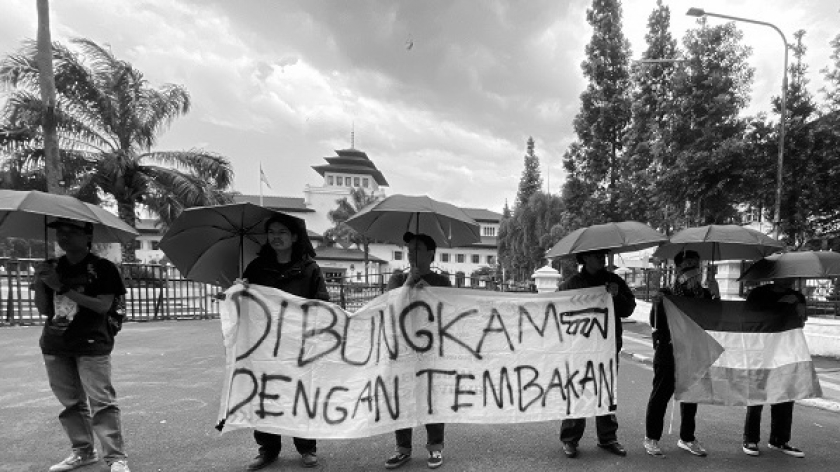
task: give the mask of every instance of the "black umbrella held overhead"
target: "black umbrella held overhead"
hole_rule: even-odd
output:
[[[265,222],[270,218],[279,217],[289,229],[296,232],[298,239],[303,241],[305,252],[314,258],[315,252],[307,233],[304,220],[278,211],[272,210],[250,203],[233,204],[190,208],[181,213],[161,240],[160,247],[184,277],[193,280],[225,287],[230,286],[236,278],[241,278],[245,266],[254,258],[265,241]]]

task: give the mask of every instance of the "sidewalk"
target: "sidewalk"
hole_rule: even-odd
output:
[[[806,326],[806,339],[812,351],[813,359],[823,392],[823,398],[799,400],[798,404],[814,407],[834,412],[840,413],[840,352],[835,356],[816,355],[815,351],[822,353],[827,352],[833,354],[840,349],[840,334],[834,335],[831,331],[836,327],[840,330],[840,323],[830,320],[809,320]],[[643,363],[652,363],[653,357],[653,350],[651,338],[651,329],[648,322],[651,304],[637,299],[637,306],[632,316],[623,321],[624,331],[624,346],[620,354]],[[828,330],[824,325],[824,321],[830,325]],[[819,349],[815,349],[815,344],[819,345]],[[812,327],[808,325],[821,325]]]

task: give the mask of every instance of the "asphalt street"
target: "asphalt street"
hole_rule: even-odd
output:
[[[795,410],[792,443],[806,452],[804,460],[769,451],[763,442],[761,456],[749,457],[740,450],[745,408],[699,406],[697,437],[709,451],[709,457],[696,457],[676,447],[679,413],[670,432],[671,407],[666,416],[665,434],[662,443],[667,458],[659,459],[646,455],[641,445],[644,434],[644,414],[652,376],[651,365],[626,355],[622,358],[619,382],[619,437],[630,453],[623,459],[596,448],[594,423],[590,420],[577,459],[564,458],[558,438],[559,422],[506,425],[447,425],[443,471],[549,471],[572,468],[579,471],[672,470],[713,471],[836,470],[840,463],[840,413],[798,404]],[[249,431],[238,431],[221,435],[213,428],[217,414],[224,360],[218,320],[126,324],[114,353],[115,384],[120,400],[131,469],[136,472],[177,471],[241,471],[256,451]],[[66,456],[70,449],[56,417],[60,408],[48,387],[38,346],[39,326],[0,328],[0,425],[0,472],[43,471]],[[314,470],[335,471],[384,470],[384,460],[394,451],[391,433],[363,439],[319,441],[319,467]],[[281,459],[265,471],[303,470],[289,438],[285,438]],[[426,470],[425,433],[420,427],[415,432],[415,458],[399,470]],[[642,328],[628,330],[626,345],[645,341]],[[765,409],[761,439],[766,440],[769,427],[769,409]],[[84,472],[106,471],[104,462],[77,470]]]

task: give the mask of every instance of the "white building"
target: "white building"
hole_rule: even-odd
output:
[[[305,185],[302,197],[288,196],[264,196],[252,195],[237,195],[234,201],[254,203],[304,219],[317,254],[316,259],[327,277],[333,280],[342,278],[346,281],[364,282],[364,254],[362,248],[354,247],[326,246],[323,233],[334,225],[327,215],[343,197],[350,199],[351,188],[362,188],[369,194],[384,197],[387,193],[382,189],[389,186],[387,180],[363,151],[352,149],[336,150],[336,156],[325,157],[327,164],[312,167],[323,177],[322,186]],[[481,242],[469,246],[456,248],[438,248],[433,268],[449,273],[456,284],[455,275],[460,272],[469,277],[475,271],[483,267],[495,268],[497,264],[497,238],[501,214],[486,209],[462,208],[466,213],[480,224]],[[396,269],[404,269],[408,267],[406,248],[397,244],[370,244],[368,274],[370,282],[377,283]],[[154,220],[138,220],[138,230],[140,234],[136,241],[137,257],[143,262],[155,262],[165,257],[158,247],[162,234],[154,225]]]

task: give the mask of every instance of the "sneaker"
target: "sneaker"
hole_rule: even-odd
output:
[[[664,458],[665,456],[660,447],[657,440],[650,439],[646,437],[643,442],[644,447],[647,453],[652,456],[659,458]]]
[[[403,465],[411,459],[410,455],[397,452],[390,458],[386,461],[385,465],[386,469],[395,469]]]
[[[744,453],[751,456],[758,456],[760,453],[757,443],[744,443],[742,448]]]
[[[791,446],[787,443],[779,446],[773,445],[772,443],[768,443],[768,448],[772,450],[777,450],[785,454],[795,457],[803,458],[805,453],[797,448]]]
[[[316,467],[318,465],[318,461],[317,457],[315,453],[304,453],[306,454],[301,454],[301,458],[303,467],[308,468]]]
[[[443,461],[442,451],[429,451],[429,457],[427,461],[428,468],[432,469],[436,469],[442,465]]]
[[[77,468],[95,463],[99,461],[98,455],[95,450],[90,454],[83,455],[74,450],[71,455],[59,463],[54,465],[49,468],[49,472],[60,472],[73,470]]]
[[[577,444],[569,442],[563,442],[563,451],[565,455],[569,458],[573,458],[577,457],[578,453]]]
[[[703,457],[707,455],[706,451],[700,444],[697,440],[687,442],[680,439],[677,444],[677,446],[695,455]]]
[[[130,472],[130,471],[125,460],[119,460],[112,463],[111,462],[110,468],[110,472]]]

